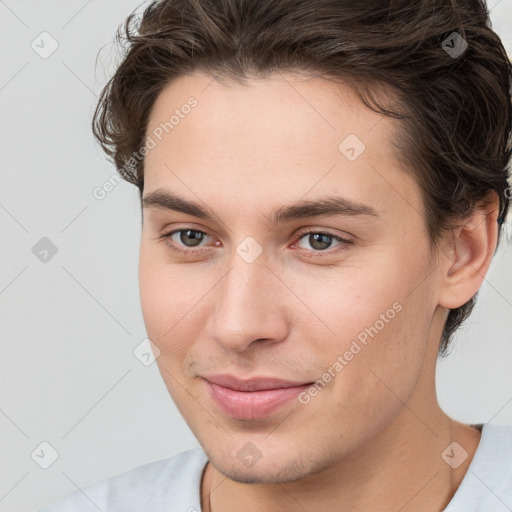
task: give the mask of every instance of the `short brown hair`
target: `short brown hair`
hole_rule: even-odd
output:
[[[500,39],[492,29],[484,0],[381,0],[377,2],[345,0],[160,0],[149,2],[140,17],[135,9],[119,28],[115,38],[125,51],[121,63],[102,91],[93,120],[93,133],[124,179],[136,185],[142,198],[144,183],[144,158],[134,161],[133,156],[143,145],[150,111],[161,90],[174,79],[196,70],[241,81],[248,77],[264,77],[275,71],[296,71],[349,81],[365,105],[382,114],[401,119],[402,133],[395,143],[422,190],[426,225],[431,243],[435,246],[441,234],[470,212],[477,201],[483,200],[491,190],[498,195],[500,233],[509,205],[510,191],[508,184],[511,149],[512,112],[510,95],[511,65]],[[465,304],[450,311],[441,339],[439,355],[445,356],[452,335],[473,309],[477,294]],[[383,85],[398,100],[392,108],[378,100],[378,91]]]

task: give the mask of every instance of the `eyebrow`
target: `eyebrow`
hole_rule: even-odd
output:
[[[379,217],[378,210],[368,205],[338,196],[329,196],[315,200],[303,200],[293,204],[282,206],[272,211],[269,219],[273,224],[277,224],[297,220],[323,216],[333,216],[337,215],[354,216],[363,215]],[[158,189],[142,197],[142,208],[157,208],[175,211],[191,215],[203,219],[214,220],[218,217],[205,206],[160,189]]]

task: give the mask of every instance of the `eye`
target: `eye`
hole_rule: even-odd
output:
[[[200,247],[202,251],[201,243],[208,235],[204,232],[193,229],[181,229],[179,230],[175,230],[169,233],[162,235],[161,238],[165,240],[167,244],[172,250],[183,253],[197,252],[193,247]]]
[[[346,249],[352,242],[337,235],[321,231],[308,231],[299,233],[298,243],[300,249],[304,249],[309,253],[315,256],[321,256],[325,253],[331,254]],[[165,240],[170,249],[178,253],[188,254],[202,252],[210,247],[202,243],[209,235],[202,231],[194,229],[185,228],[172,231],[159,237]],[[338,243],[334,250],[329,250],[332,246],[334,241]],[[311,249],[303,246],[302,241],[310,245]]]
[[[327,249],[331,248],[333,241],[337,241],[339,249],[333,251],[329,251],[329,253],[333,252],[337,252],[337,250],[342,250],[346,249],[346,245],[351,244],[352,242],[336,235],[327,232],[313,231],[304,232],[299,234],[299,246],[306,249],[309,252],[326,252]],[[313,248],[309,249],[300,244],[303,240]]]

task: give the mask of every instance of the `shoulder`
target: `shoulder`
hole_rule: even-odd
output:
[[[474,464],[471,465],[469,469],[473,471],[477,470],[481,472],[494,474],[498,468],[502,471],[506,471],[510,479],[512,471],[512,425],[496,425],[488,423],[483,425],[482,436],[473,460]]]
[[[95,512],[127,512],[144,510],[148,512],[158,512],[168,510],[171,504],[172,509],[187,511],[195,509],[200,510],[200,483],[202,473],[207,461],[207,456],[201,448],[197,448],[180,453],[172,457],[148,463],[78,490],[38,510],[37,512]]]
[[[483,425],[481,438],[473,459],[462,482],[445,512],[464,510],[470,512],[484,510],[491,510],[495,512],[510,512],[512,508],[512,425],[496,425],[488,423]]]

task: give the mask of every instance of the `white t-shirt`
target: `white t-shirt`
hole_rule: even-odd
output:
[[[91,485],[66,496],[35,512],[127,512],[200,512],[200,489],[202,474],[208,459],[201,447],[177,454],[173,457],[149,463]],[[444,512],[512,512],[512,426],[502,426],[490,424],[483,424],[481,439],[472,461],[458,489]]]

